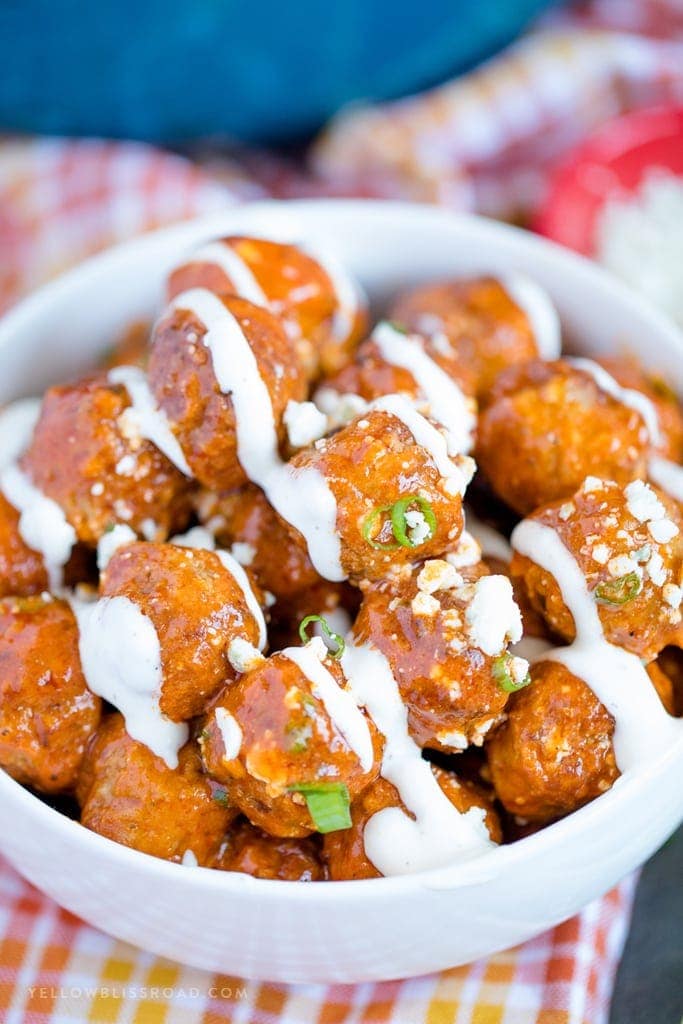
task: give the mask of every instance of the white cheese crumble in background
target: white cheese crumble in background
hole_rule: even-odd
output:
[[[640,187],[632,197],[607,202],[599,217],[596,229],[596,253],[599,261],[669,315],[683,328],[683,179],[660,169],[652,169],[645,177]]]

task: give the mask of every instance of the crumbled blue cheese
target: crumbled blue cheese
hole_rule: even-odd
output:
[[[508,641],[515,643],[521,639],[523,633],[521,614],[514,600],[512,586],[508,578],[500,575],[493,575],[478,579],[474,585],[474,593],[465,613],[470,638],[473,644],[489,656],[496,656],[503,651]]]

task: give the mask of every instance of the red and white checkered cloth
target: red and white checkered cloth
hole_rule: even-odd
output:
[[[0,309],[91,253],[143,231],[262,195],[293,196],[352,192],[425,200],[502,215],[530,214],[541,197],[549,170],[562,152],[607,116],[635,106],[683,97],[683,7],[675,0],[632,0],[616,4],[600,0],[563,16],[471,74],[419,97],[341,116],[314,146],[308,165],[295,165],[264,153],[204,154],[201,164],[139,144],[67,140],[0,140]],[[0,1020],[5,1024],[69,1024],[87,1020],[147,1024],[240,1021],[255,1024],[350,1024],[385,1021],[395,1024],[603,1024],[630,915],[634,880],[628,880],[570,921],[519,948],[469,966],[420,979],[346,987],[260,985],[211,976],[162,961],[109,938],[73,918],[33,890],[0,859]]]

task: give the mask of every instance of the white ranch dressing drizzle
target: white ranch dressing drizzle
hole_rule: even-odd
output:
[[[190,736],[188,724],[173,722],[162,713],[159,704],[162,682],[161,644],[152,622],[133,601],[123,596],[102,598],[90,604],[71,598],[71,604],[79,626],[79,649],[82,667],[89,689],[112,704],[123,714],[128,735],[146,746],[172,769],[178,766],[178,752]]]
[[[28,447],[40,413],[41,403],[40,399],[24,399],[12,403],[0,412],[0,491],[19,514],[18,530],[24,543],[43,557],[51,591],[59,591],[63,584],[63,569],[77,540],[75,529],[68,523],[60,506],[36,487],[28,475],[19,466],[17,461]]]
[[[556,580],[564,601],[574,620],[577,639],[570,645],[545,652],[541,657],[562,663],[576,676],[584,681],[614,718],[615,722],[613,744],[616,761],[622,774],[646,764],[659,754],[668,741],[680,733],[681,723],[669,716],[662,704],[646,671],[638,657],[608,642],[605,637],[595,601],[589,590],[580,567],[555,530],[532,520],[524,520],[513,530],[512,541],[514,549],[551,574]]]
[[[239,461],[249,479],[261,486],[274,508],[305,537],[312,562],[320,575],[335,582],[346,578],[340,562],[340,541],[336,531],[337,504],[324,476],[312,466],[296,471],[280,460],[272,404],[268,390],[260,374],[254,354],[237,321],[218,298],[206,289],[191,289],[175,298],[171,307],[192,312],[206,327],[203,341],[211,353],[216,379],[222,392],[231,396],[235,417]]]
[[[183,534],[177,535],[171,538],[170,543],[178,546],[214,552],[228,572],[233,578],[242,592],[249,611],[256,622],[259,633],[259,650],[263,652],[267,641],[267,629],[263,612],[254,592],[249,579],[242,565],[226,550],[217,548],[214,535],[204,527],[195,527]]]
[[[249,266],[239,254],[226,240],[219,240],[207,244],[193,252],[182,265],[201,263],[214,265],[223,271],[233,285],[236,294],[259,306],[269,308],[269,301]]]
[[[413,436],[417,444],[425,449],[433,460],[440,475],[446,483],[446,489],[450,493],[464,494],[468,482],[459,466],[454,463],[449,455],[447,442],[442,433],[421,414],[408,399],[400,395],[387,395],[373,401],[368,408],[389,413],[404,424]]]
[[[224,760],[233,760],[238,757],[242,744],[243,738],[243,734],[238,722],[232,714],[226,709],[220,706],[215,709],[214,715],[216,723],[220,733],[224,748]]]
[[[310,682],[313,695],[322,702],[330,719],[349,747],[357,755],[363,772],[368,772],[372,768],[374,757],[373,745],[368,723],[351,693],[341,688],[333,676],[325,667],[323,663],[327,650],[322,639],[315,637],[303,647],[287,647],[281,652],[284,657],[293,662]]]
[[[511,299],[525,314],[530,324],[539,354],[543,359],[556,359],[561,353],[561,326],[557,312],[547,292],[533,280],[522,274],[512,274],[499,279],[500,283]]]
[[[431,416],[442,424],[448,432],[450,454],[469,453],[472,447],[476,419],[462,390],[427,353],[420,341],[399,331],[388,322],[378,324],[369,339],[376,344],[383,358],[392,365],[406,369],[411,373],[429,405]]]
[[[485,812],[479,807],[460,813],[447,798],[408,731],[407,711],[387,660],[376,648],[347,641],[341,664],[357,703],[365,708],[386,741],[380,775],[395,786],[405,807],[415,816],[414,820],[400,807],[385,808],[371,817],[365,827],[364,840],[366,855],[384,876],[412,873],[437,867],[478,855],[493,846],[485,824]]]
[[[683,467],[671,461],[660,456],[654,456],[649,459],[648,474],[651,480],[665,492],[678,501],[683,502]]]
[[[623,387],[599,364],[590,359],[579,357],[567,357],[567,362],[576,368],[590,375],[601,390],[617,401],[638,413],[644,421],[651,445],[661,445],[662,439],[657,412],[655,406],[647,396],[637,390]]]
[[[124,386],[128,394],[131,404],[122,414],[142,438],[149,440],[168,458],[170,462],[190,479],[193,475],[188,465],[179,443],[172,432],[166,414],[157,407],[143,371],[136,366],[118,366],[108,372],[108,379],[110,383]]]

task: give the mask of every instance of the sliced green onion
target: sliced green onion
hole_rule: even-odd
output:
[[[227,793],[225,789],[218,788],[213,791],[212,796],[213,800],[222,806],[228,807],[228,800]]]
[[[290,792],[297,792],[302,794],[305,798],[308,810],[317,831],[322,834],[351,828],[350,801],[348,789],[344,783],[333,782],[327,783],[319,783],[300,783],[289,787]]]
[[[299,634],[303,643],[307,643],[310,639],[306,631],[310,623],[319,623],[321,627],[330,657],[336,660],[340,659],[344,653],[345,645],[344,638],[339,634],[331,630],[327,622],[322,616],[316,615],[309,615],[302,620],[299,627]],[[330,647],[327,641],[335,646]]]
[[[414,494],[400,498],[391,505],[376,508],[367,516],[362,525],[362,533],[364,540],[376,549],[387,551],[395,550],[400,546],[412,548],[417,547],[434,537],[437,527],[437,519],[430,502],[419,495]],[[418,543],[414,542],[408,534],[408,524],[406,520],[406,514],[412,505],[417,505],[419,511],[423,516],[429,530],[428,536]],[[386,542],[376,541],[372,535],[376,530],[377,525],[386,513],[392,525],[392,533],[395,540]]]
[[[405,325],[400,322],[392,320],[382,321],[387,324],[397,332],[406,335],[409,333],[408,329]]]
[[[409,495],[395,502],[391,510],[391,517],[393,533],[400,545],[406,547],[416,547],[433,537],[437,527],[437,520],[430,502],[418,495]],[[418,544],[412,541],[407,532],[408,526],[406,519],[406,514],[411,505],[417,505],[420,512],[423,516],[429,529],[427,537]]]
[[[389,505],[376,508],[367,516],[363,522],[361,530],[363,539],[375,549],[387,551],[395,550],[399,547],[399,543],[392,541],[386,542],[376,541],[372,535],[378,524],[386,513],[391,513],[393,506]]]
[[[627,603],[634,599],[640,592],[642,588],[642,582],[638,573],[634,571],[613,580],[602,582],[596,587],[594,592],[597,600],[602,603],[619,606]]]
[[[532,682],[530,674],[528,672],[522,681],[516,682],[512,676],[510,669],[510,664],[512,660],[512,656],[506,653],[495,659],[492,664],[492,673],[500,689],[507,693],[514,693],[526,687]]]

